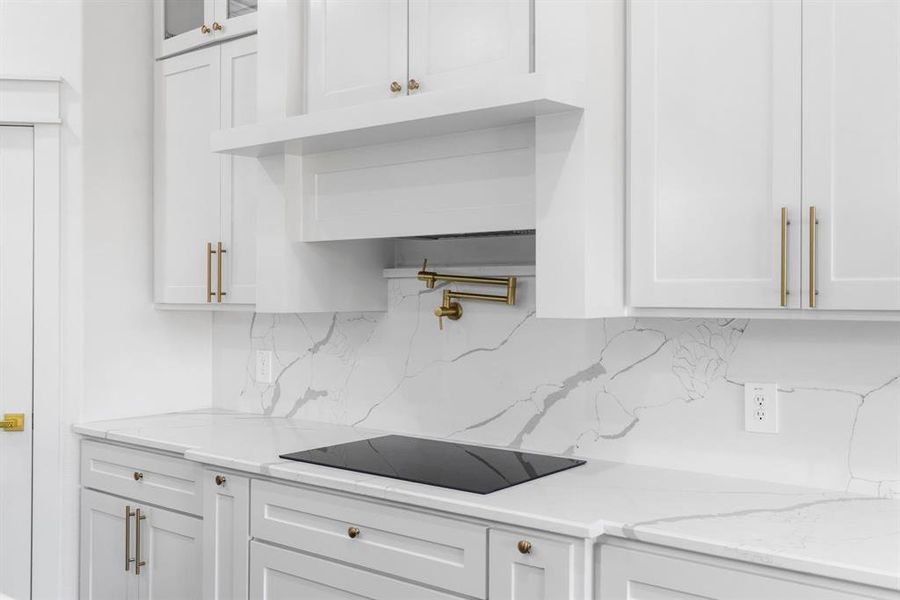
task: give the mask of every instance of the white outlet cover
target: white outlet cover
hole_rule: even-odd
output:
[[[257,350],[256,355],[256,375],[255,379],[257,383],[263,383],[268,384],[273,382],[273,352],[269,350]]]
[[[774,434],[778,433],[779,409],[777,383],[751,383],[744,383],[744,417],[745,431],[749,432]]]

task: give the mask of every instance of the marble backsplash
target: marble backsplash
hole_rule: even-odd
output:
[[[466,302],[464,317],[439,331],[432,309],[440,302],[440,290],[426,290],[413,278],[389,279],[389,312],[300,315],[216,313],[214,328],[214,404],[219,407],[580,456],[799,484],[900,498],[900,323],[683,319],[546,320],[534,318],[533,278],[521,278],[518,306]],[[747,434],[743,428],[743,383],[777,382],[780,392],[780,434]],[[275,383],[255,382],[255,352],[262,349],[275,351]]]

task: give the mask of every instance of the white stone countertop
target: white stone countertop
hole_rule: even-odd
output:
[[[606,535],[632,539],[749,562],[900,590],[900,501],[827,490],[595,460],[585,465],[487,495],[480,495],[279,459],[280,454],[383,435],[382,431],[211,409],[79,424],[73,430],[85,436],[177,453],[200,463],[373,497],[455,514],[588,539]]]

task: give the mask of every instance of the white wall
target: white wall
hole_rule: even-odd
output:
[[[76,598],[77,592],[78,501],[77,496],[77,439],[70,432],[71,422],[208,406],[211,400],[210,347],[211,316],[201,313],[159,312],[152,307],[151,129],[152,123],[152,2],[115,0],[0,0],[0,74],[61,75],[62,151],[62,402],[64,418],[60,431],[63,473],[39,475],[59,478],[59,496],[35,507],[35,514],[54,513],[62,524],[57,555],[42,554],[39,567],[48,575],[35,578],[35,599]]]

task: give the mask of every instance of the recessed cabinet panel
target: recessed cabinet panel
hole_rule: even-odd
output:
[[[407,67],[407,2],[403,0],[310,0],[307,99],[309,112],[325,109],[382,100],[405,95]],[[396,82],[399,87],[391,88],[392,82]]]
[[[810,259],[815,258],[816,308],[900,310],[900,158],[900,3],[890,0],[862,2],[851,0],[823,0],[804,3],[803,16],[803,179],[803,203],[816,208],[819,222],[815,257],[811,256],[809,245],[804,245],[804,283],[809,283]],[[803,306],[809,306],[808,294],[804,294]],[[806,215],[804,234],[810,225]]]
[[[579,590],[584,590],[576,580],[576,546],[574,541],[552,537],[536,536],[531,532],[514,532],[491,529],[490,534],[489,578],[490,584],[489,598],[503,598],[511,600],[542,600],[547,599],[584,600]]]
[[[133,565],[130,571],[125,570],[125,554],[133,555],[130,549],[126,549],[125,526],[125,507],[127,502],[123,499],[82,488],[81,495],[80,599],[85,600],[118,600],[137,598],[137,580],[133,573]]]
[[[210,133],[220,127],[219,93],[220,48],[211,47],[157,62],[154,169],[154,202],[156,214],[156,301],[172,303],[200,303],[206,300],[207,263],[205,251],[206,243],[219,241],[221,157],[209,151]]]
[[[528,73],[531,69],[531,0],[491,0],[471,1],[449,0],[414,0],[409,3],[409,79],[415,79],[419,86],[418,91],[427,92],[456,87],[484,85],[502,85],[503,78],[512,75]]]
[[[782,233],[780,208],[787,207],[791,222],[784,249],[791,266],[784,278],[790,306],[799,306],[800,186],[800,2],[795,0],[746,1],[738,0],[636,0],[630,3],[629,36],[630,68],[630,132],[631,260],[630,302],[633,306],[772,308],[780,306]]]
[[[225,246],[223,283],[229,303],[254,304],[255,298],[257,233],[256,228],[257,188],[258,184],[257,175],[259,164],[256,159],[229,155],[219,155],[222,162],[221,181],[221,237]],[[257,76],[257,36],[250,36],[224,44],[221,48],[221,88],[222,128],[229,128],[256,122]]]
[[[202,598],[202,524],[201,519],[154,507],[144,507],[141,512],[147,517],[134,526],[142,528],[140,556],[146,563],[139,578],[141,600],[165,600],[195,598]]]
[[[247,477],[207,470],[203,475],[204,494],[203,501],[203,600],[230,600],[247,599],[248,592],[250,481]]]

